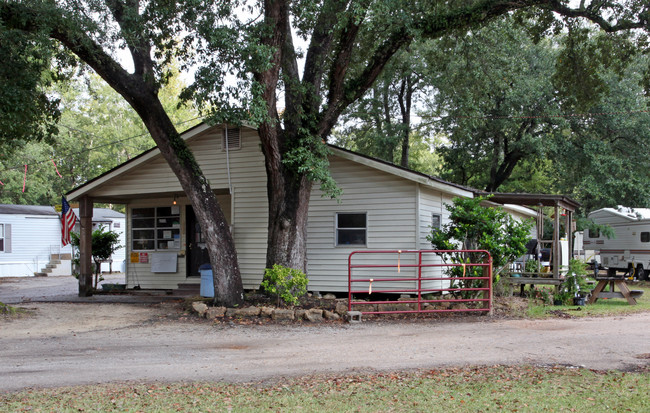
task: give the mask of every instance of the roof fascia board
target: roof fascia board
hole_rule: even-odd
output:
[[[467,198],[473,198],[473,192],[465,190],[433,180],[424,176],[417,174],[379,162],[341,150],[335,147],[330,147],[330,149],[334,155],[393,175],[415,182],[446,193]]]

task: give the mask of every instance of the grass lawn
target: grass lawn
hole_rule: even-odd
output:
[[[119,384],[28,391],[9,395],[0,395],[0,412],[58,412],[119,411],[165,412],[169,411],[198,412],[299,411],[312,412],[445,411],[508,411],[515,412],[565,411],[569,412],[650,411],[650,400],[647,396],[647,388],[650,372],[603,372],[561,367],[491,367],[433,370],[427,372],[290,379],[272,384],[230,384],[208,383],[178,384]]]
[[[627,314],[650,311],[650,283],[646,281],[635,284],[629,284],[630,290],[644,290],[643,295],[637,299],[637,305],[629,305],[627,301],[623,298],[607,299],[599,298],[594,304],[583,306],[557,306],[545,304],[538,300],[529,300],[528,316],[535,318],[553,317],[557,315],[559,310],[573,316],[589,317],[587,316],[606,316]],[[552,293],[553,287],[542,286],[537,288],[547,288]]]

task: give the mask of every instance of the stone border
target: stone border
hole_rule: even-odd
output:
[[[336,310],[332,311],[317,308],[307,309],[286,309],[263,306],[262,307],[254,306],[240,308],[210,307],[205,303],[201,301],[194,301],[191,308],[201,317],[207,318],[211,320],[217,320],[225,317],[238,318],[266,318],[278,321],[290,321],[305,320],[310,322],[337,321],[341,319],[347,312],[347,303],[337,303]]]

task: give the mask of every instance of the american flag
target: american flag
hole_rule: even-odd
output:
[[[77,220],[76,216],[64,196],[62,198],[61,222],[62,226],[62,245],[65,246],[70,243],[70,233],[73,229]]]

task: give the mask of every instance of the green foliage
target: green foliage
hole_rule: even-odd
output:
[[[0,70],[0,147],[4,153],[9,153],[12,149],[19,148],[26,142],[44,140],[57,132],[56,124],[60,116],[57,97],[47,94],[47,89],[57,77],[61,77],[51,63],[57,50],[46,36],[28,36],[18,30],[3,29],[0,24],[0,54],[3,60]]]
[[[57,133],[48,141],[31,142],[24,144],[18,152],[5,154],[0,160],[0,179],[5,185],[0,187],[0,203],[34,205],[53,205],[59,202],[61,194],[136,156],[155,145],[139,117],[126,101],[95,74],[75,77],[52,88],[50,93],[56,95],[60,101],[61,117]],[[192,107],[179,104],[178,95],[184,85],[176,69],[159,92],[159,96],[171,119],[181,127],[190,127],[198,122],[198,112]],[[28,164],[25,192],[22,191],[25,164]]]
[[[535,286],[533,285],[531,289],[528,292],[528,297],[538,302],[543,305],[548,305],[552,304],[553,296],[547,288]]]
[[[307,290],[308,279],[302,271],[274,264],[272,268],[266,269],[261,286],[267,293],[277,296],[278,302],[281,300],[288,305],[295,305],[299,303],[299,298],[306,294]]]
[[[92,242],[91,240],[92,257],[94,261],[95,275],[94,284],[94,288],[97,288],[98,282],[101,281],[101,263],[111,257],[113,253],[122,247],[119,243],[119,233],[112,231],[107,231],[103,225],[101,225],[92,232]],[[79,234],[72,232],[71,234],[71,243],[76,249],[76,255],[74,259],[75,263],[79,265],[79,252],[80,238]]]
[[[495,281],[498,281],[498,274],[506,268],[512,262],[526,252],[525,246],[530,237],[531,222],[525,221],[519,223],[500,207],[481,205],[488,200],[484,196],[472,199],[454,198],[453,205],[444,204],[449,213],[449,222],[440,229],[434,229],[427,237],[433,248],[439,250],[487,250],[491,255],[493,262]],[[481,253],[440,253],[444,260],[456,264],[462,264],[482,262],[485,258]],[[482,267],[476,267],[454,266],[449,271],[449,275],[455,277],[482,276]],[[459,287],[465,288],[479,285],[481,280],[458,280]]]
[[[450,143],[439,149],[447,167],[441,176],[455,182],[490,191],[497,190],[510,176],[521,161],[543,158],[553,146],[550,134],[563,119],[547,118],[538,115],[557,111],[557,103],[554,97],[555,89],[550,79],[554,71],[555,50],[551,41],[544,40],[536,43],[520,28],[507,19],[499,19],[468,35],[464,33],[454,33],[436,43],[437,49],[428,56],[432,70],[439,75],[431,80],[436,92],[429,95],[426,103],[433,117],[441,117],[434,127],[448,136]]]
[[[555,299],[560,301],[566,305],[571,305],[574,297],[585,297],[590,289],[586,279],[587,271],[587,264],[580,260],[576,259],[570,259],[568,272],[559,288],[559,294],[556,295]]]
[[[596,231],[601,235],[609,239],[616,239],[616,234],[613,228],[606,224],[598,224],[588,218],[580,217],[576,219],[576,231]]]

